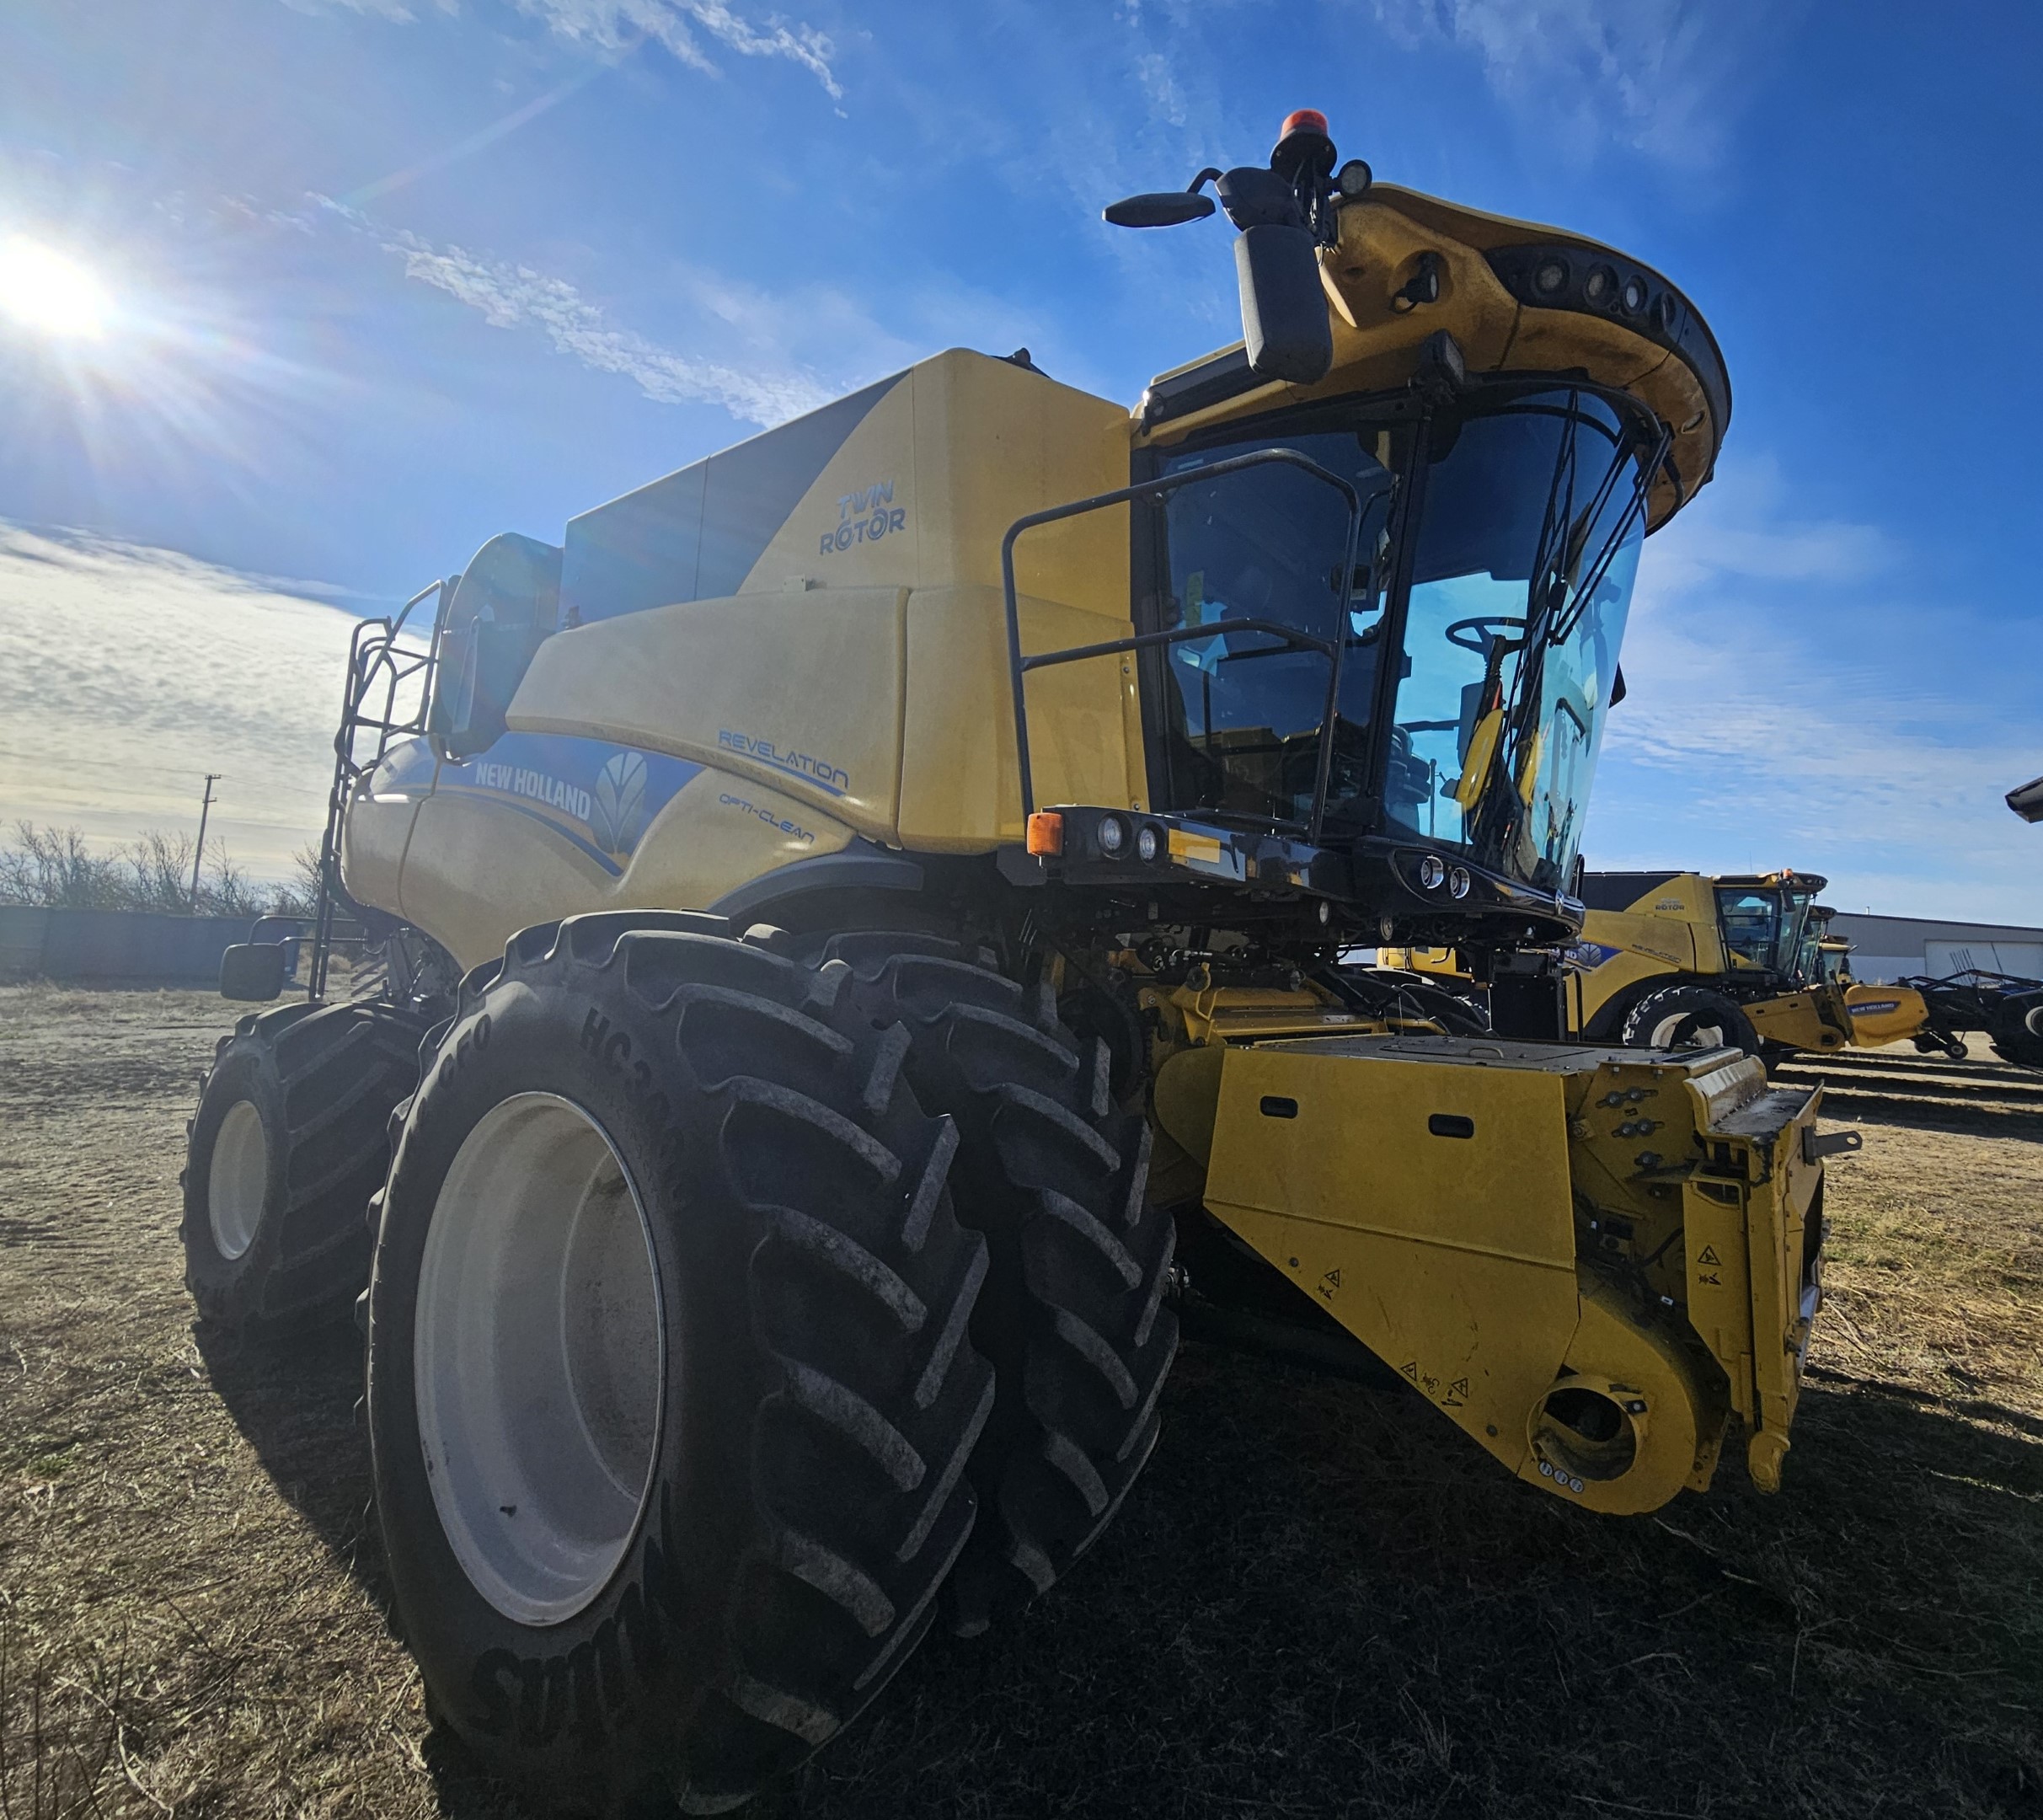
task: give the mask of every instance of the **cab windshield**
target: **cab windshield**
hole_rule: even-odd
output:
[[[1353,565],[1347,562],[1350,504],[1342,490],[1302,467],[1272,463],[1182,485],[1156,507],[1162,571],[1152,630],[1194,630],[1149,660],[1164,725],[1158,806],[1281,824],[1305,825],[1313,813],[1335,643],[1342,650],[1325,809],[1329,832],[1352,834],[1388,821],[1548,891],[1564,886],[1575,858],[1643,535],[1641,467],[1612,408],[1594,394],[1566,389],[1518,393],[1467,415],[1435,420],[1425,436],[1357,411],[1336,426],[1323,413],[1282,432],[1166,457],[1160,472],[1174,474],[1259,448],[1293,450],[1353,490],[1359,513]],[[1399,565],[1391,538],[1402,521],[1414,547],[1402,614],[1389,583]],[[1272,626],[1309,635],[1321,648],[1289,643]]]
[[[1817,976],[1816,945],[1822,926],[1809,916],[1811,900],[1809,895],[1767,887],[1719,887],[1717,893],[1719,925],[1732,968],[1762,970],[1805,983]]]
[[[1415,833],[1467,848],[1480,863],[1552,891],[1566,883],[1579,846],[1643,538],[1639,470],[1612,408],[1594,395],[1569,391],[1524,395],[1495,412],[1436,428],[1427,463],[1403,636],[1406,669],[1398,685],[1384,790],[1388,816]]]

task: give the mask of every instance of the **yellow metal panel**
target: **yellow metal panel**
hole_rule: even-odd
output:
[[[1022,516],[1128,485],[1131,427],[1126,409],[1001,360],[953,350],[913,369],[917,498],[922,515],[920,585],[999,586],[1001,542],[1012,523]],[[1024,533],[1016,545],[1018,591],[1120,621],[1129,616],[1129,517],[1122,506]]]
[[[1922,994],[1914,988],[1854,984],[1844,990],[1843,1001],[1854,1044],[1874,1047],[1912,1036],[1928,1023],[1928,1009]]]
[[[357,790],[342,824],[340,859],[343,880],[350,893],[363,904],[393,907],[399,902],[400,873],[421,797],[410,795],[373,795],[366,787]]]
[[[1743,1008],[1758,1035],[1766,1040],[1800,1050],[1819,1052],[1842,1047],[1848,1041],[1848,1033],[1826,1021],[1818,994],[1806,990],[1773,998],[1748,1002]]]
[[[711,768],[693,779],[669,802],[649,827],[612,895],[612,906],[706,908],[735,889],[789,864],[844,849],[853,837],[848,826],[816,813],[811,806],[746,778]]]
[[[1128,484],[1129,424],[1126,409],[1003,360],[954,349],[918,363],[866,414],[826,465],[756,562],[738,592],[779,592],[808,581],[829,587],[998,586],[1000,541],[1016,517]],[[1129,611],[1127,516],[1125,507],[1027,533],[1017,548],[1020,590],[1123,619]]]
[[[554,918],[592,910],[623,908],[704,909],[735,887],[798,859],[841,850],[852,838],[849,828],[748,779],[706,768],[667,802],[641,838],[623,875],[612,876],[559,832],[513,806],[470,795],[427,797],[419,807],[418,831],[403,877],[402,913],[447,949],[465,968],[493,957],[516,930]]]
[[[1169,1057],[1157,1071],[1152,1093],[1152,1111],[1155,1122],[1174,1143],[1202,1166],[1210,1161],[1225,1050],[1215,1045],[1180,1049]]]
[[[738,593],[784,592],[807,582],[831,589],[912,586],[921,576],[921,550],[928,529],[927,506],[914,488],[916,426],[913,368],[869,410],[828,461],[739,585]]]
[[[511,729],[596,737],[699,761],[787,792],[811,813],[826,814],[875,839],[894,840],[899,786],[906,591],[887,587],[751,595],[670,606],[602,621],[557,634],[540,646],[505,717]]]
[[[1753,1317],[1753,1357],[1758,1431],[1748,1444],[1748,1468],[1762,1490],[1777,1491],[1820,1290],[1802,1285],[1806,1224],[1821,1176],[1821,1165],[1805,1160],[1802,1135],[1814,1127],[1821,1095],[1819,1088],[1756,1160],[1761,1177],[1748,1201],[1747,1235]]]
[[[1687,1254],[1688,1320],[1726,1373],[1734,1410],[1749,1423],[1755,1410],[1752,1370],[1752,1309],[1743,1185],[1735,1181],[1693,1177],[1683,1185],[1684,1240]]]
[[[498,955],[511,934],[531,924],[603,907],[610,881],[602,869],[563,834],[513,806],[465,793],[428,797],[420,803],[401,885],[400,913],[447,949],[464,969]]]
[[[920,588],[908,597],[900,842],[911,848],[933,851],[981,851],[1023,836],[1003,595],[997,586]],[[1036,671],[1027,682],[1036,802],[1140,807],[1144,773],[1132,660],[1110,656]],[[1130,634],[1124,599],[1116,619],[1031,597],[1019,602],[1024,651],[1104,642]]]
[[[1206,1204],[1515,1472],[1530,1458],[1527,1413],[1553,1382],[1576,1327],[1578,1306],[1562,1076],[1362,1057],[1344,1043],[1343,1054],[1295,1045],[1226,1052]],[[1436,1135],[1434,1121],[1471,1121],[1471,1136]]]

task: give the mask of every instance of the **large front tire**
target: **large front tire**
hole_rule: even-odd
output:
[[[980,1521],[952,1578],[952,1623],[966,1635],[1049,1588],[1105,1528],[1153,1450],[1158,1434],[1158,1399],[1177,1347],[1177,1316],[1163,1300],[1175,1245],[1172,1219],[1145,1195],[1151,1137],[1145,1117],[1112,1105],[1107,1046],[1073,1036],[1046,991],[1032,994],[946,939],[891,934],[833,936],[820,956],[852,965],[851,994],[875,1025],[910,1033],[909,1077],[922,1105],[956,1120],[961,1144],[953,1175],[960,1222],[986,1236],[992,1260],[973,1336],[996,1369],[998,1400],[971,1466],[981,1497]]]
[[[810,1753],[878,1692],[927,1629],[938,1588],[971,1529],[976,1501],[964,1468],[993,1400],[992,1373],[968,1337],[986,1248],[953,1219],[945,1179],[955,1139],[947,1122],[923,1116],[900,1072],[907,1041],[849,1014],[844,966],[813,972],[729,936],[719,919],[596,915],[524,933],[495,972],[472,976],[405,1123],[382,1209],[369,1313],[368,1400],[377,1497],[399,1619],[436,1708],[495,1772],[570,1806],[614,1812],[669,1791],[688,1812],[721,1812]]]
[[[383,1005],[295,1004],[246,1017],[220,1043],[189,1129],[182,1225],[188,1287],[201,1314],[233,1330],[272,1330],[323,1323],[346,1314],[368,1279],[370,1244],[362,1214],[388,1168],[388,1114],[416,1083],[419,1028]]]
[[[1735,1001],[1713,988],[1682,982],[1656,989],[1640,999],[1624,1017],[1620,1040],[1625,1046],[1661,1049],[1733,1047],[1755,1057],[1762,1055],[1762,1043],[1751,1020]]]

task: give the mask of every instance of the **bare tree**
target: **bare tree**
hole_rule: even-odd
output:
[[[94,853],[78,828],[40,827],[29,821],[16,821],[10,835],[0,840],[0,904],[67,908],[99,908],[186,913],[190,908],[191,836],[151,829],[108,854]],[[309,915],[317,890],[318,849],[308,844],[295,857],[298,877],[282,885],[257,883],[222,845],[210,842],[195,907],[199,914],[253,918],[260,914]]]
[[[116,859],[92,854],[78,829],[41,829],[28,821],[17,821],[11,838],[0,848],[0,902],[78,908],[115,907],[125,899],[125,881]]]

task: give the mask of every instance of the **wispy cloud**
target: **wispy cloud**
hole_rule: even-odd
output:
[[[1759,0],[1372,0],[1376,17],[1395,40],[1409,46],[1447,42],[1479,55],[1490,88],[1516,111],[1533,119],[1582,156],[1608,138],[1681,165],[1709,164],[1720,153],[1740,80],[1748,78],[1756,47],[1800,8],[1798,0],[1762,5]]]
[[[2042,747],[2032,714],[1980,689],[1961,696],[1925,664],[1894,664],[1891,640],[1863,635],[1902,582],[1908,554],[1869,526],[1797,519],[1778,509],[1778,481],[1762,464],[1730,471],[1722,495],[1709,493],[1647,548],[1623,659],[1631,694],[1612,715],[1589,837],[1594,864],[1675,864],[1715,870],[1789,864],[1831,875],[1833,899],[1844,907],[2025,921],[2032,918],[2038,844],[2005,809],[2002,793],[2035,768]],[[1908,623],[1926,647],[1968,617],[1916,601]]]
[[[597,371],[626,377],[656,403],[714,403],[741,420],[770,426],[825,404],[835,393],[820,380],[779,359],[744,368],[666,348],[632,329],[618,327],[570,282],[524,265],[486,259],[455,244],[437,246],[409,230],[381,228],[359,211],[329,199],[319,199],[322,206],[359,230],[377,235],[384,249],[403,259],[406,276],[444,292],[480,313],[491,326],[506,329],[537,329],[559,351]]]
[[[648,40],[659,44],[679,62],[706,75],[721,75],[721,69],[704,50],[699,34],[740,56],[784,59],[811,72],[832,100],[842,100],[844,93],[832,66],[837,49],[828,35],[806,24],[770,14],[762,27],[744,18],[722,0],[509,0],[517,11],[543,22],[562,37],[612,52],[630,50]],[[407,0],[282,0],[294,10],[313,14],[347,10],[401,24],[413,23],[418,15]],[[425,0],[438,10],[451,14],[459,12],[459,0]]]
[[[751,24],[719,0],[514,0],[520,11],[543,20],[560,35],[611,51],[643,40],[655,40],[681,62],[705,73],[720,73],[703,48],[698,32],[730,51],[743,56],[785,59],[809,70],[833,99],[842,99],[843,91],[832,67],[837,48],[827,35],[809,25],[771,16],[762,28]]]
[[[334,725],[354,616],[289,592],[308,584],[279,584],[172,552],[80,533],[34,532],[0,520],[0,824],[20,818],[81,827],[96,841],[123,841],[147,828],[188,828],[195,820],[203,773],[223,773],[213,825],[236,859],[264,879],[289,878],[295,849],[319,833],[330,777]]]
[[[413,23],[416,15],[404,0],[283,0],[292,10],[312,15],[334,12],[349,11],[402,24]],[[451,13],[456,10],[455,0],[430,0],[438,10]]]

